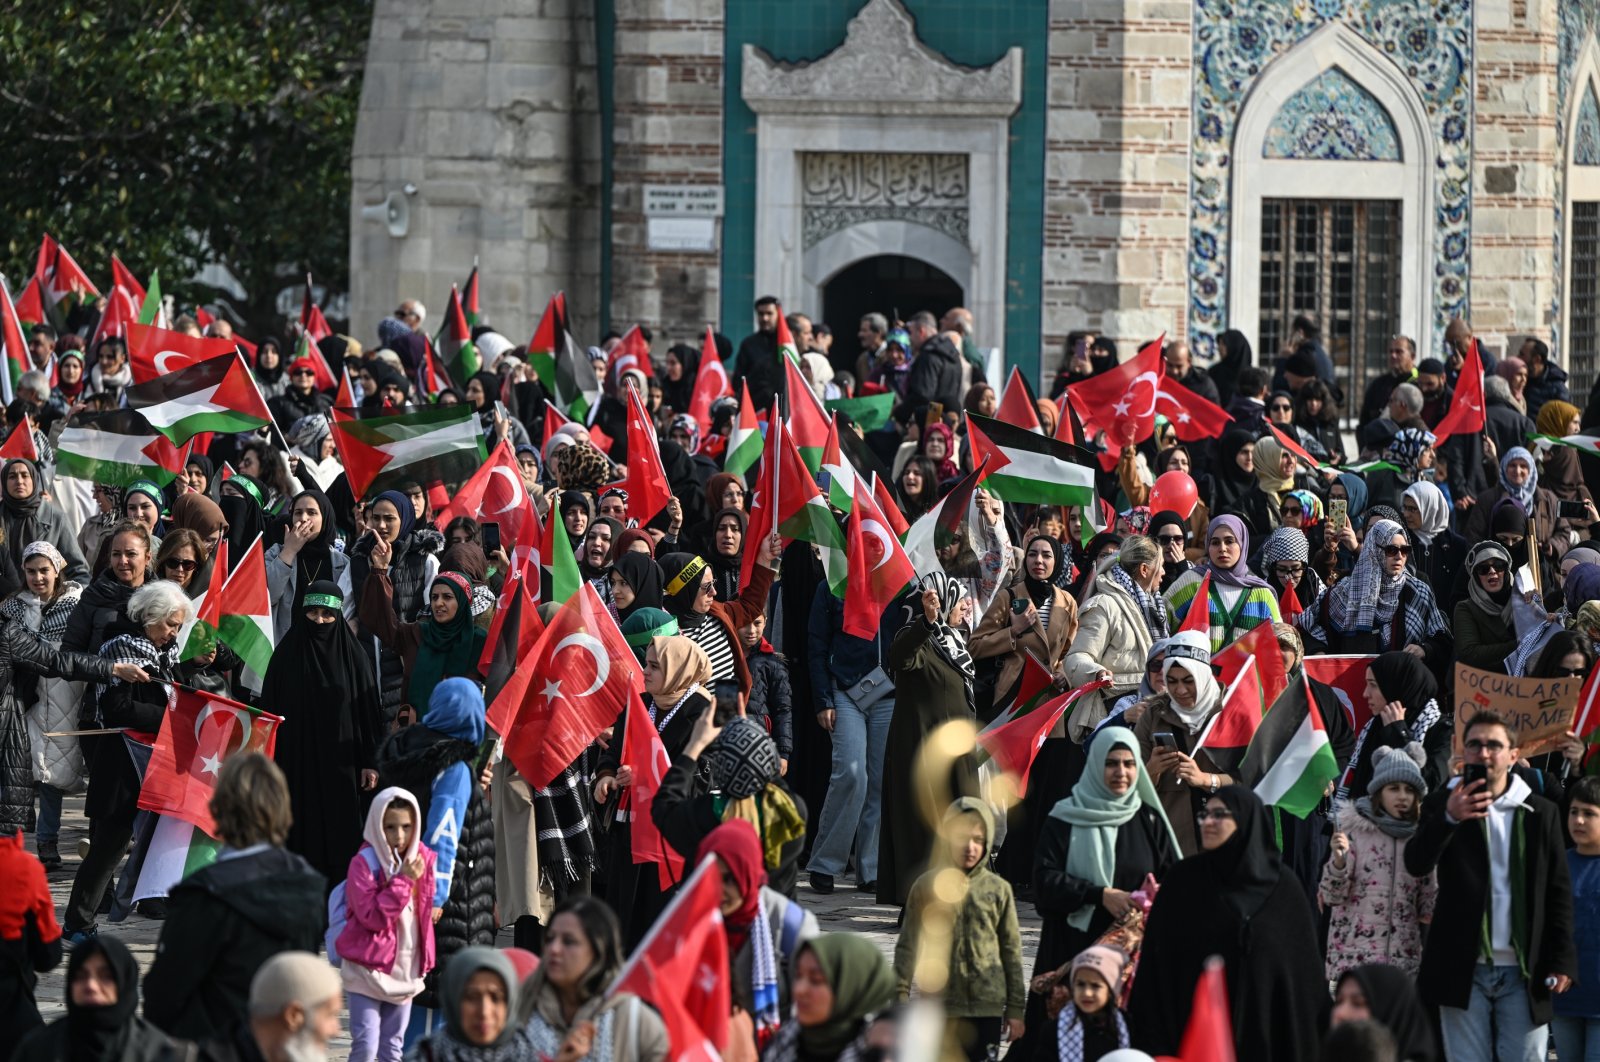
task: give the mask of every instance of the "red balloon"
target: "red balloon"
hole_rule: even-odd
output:
[[[1177,469],[1164,473],[1156,479],[1151,491],[1150,506],[1152,513],[1169,510],[1176,512],[1186,520],[1191,516],[1199,500],[1197,486],[1190,475]]]

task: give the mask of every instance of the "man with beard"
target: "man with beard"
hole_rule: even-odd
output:
[[[324,1062],[328,1056],[329,1040],[339,1033],[342,1002],[340,974],[315,954],[293,951],[280,953],[262,965],[250,984],[248,1021],[240,1023],[228,1039],[202,1044],[201,1057],[206,1062]]]

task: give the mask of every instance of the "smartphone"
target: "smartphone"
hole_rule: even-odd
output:
[[[1468,763],[1463,765],[1461,774],[1463,787],[1468,786],[1477,781],[1487,782],[1487,766],[1480,763]]]
[[[738,682],[724,680],[714,683],[712,691],[714,699],[713,723],[721,728],[740,714],[740,698]]]
[[[481,529],[482,548],[485,555],[488,556],[501,549],[501,534],[499,524],[494,522],[486,522],[480,525]]]
[[[1011,610],[1013,614],[1021,615],[1026,612],[1029,602],[1028,597],[1018,596],[1011,601]]]
[[[1175,736],[1172,732],[1157,732],[1152,735],[1155,743],[1162,748],[1173,751],[1177,751],[1177,746]]]
[[[1333,528],[1335,532],[1342,532],[1348,523],[1348,500],[1341,498],[1329,499],[1328,506],[1328,514],[1329,526]]]
[[[1580,501],[1561,500],[1558,505],[1558,514],[1559,518],[1572,520],[1587,521],[1588,515],[1587,505]]]

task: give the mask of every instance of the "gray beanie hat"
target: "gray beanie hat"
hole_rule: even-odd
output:
[[[1421,773],[1421,767],[1426,758],[1423,748],[1418,742],[1411,742],[1403,748],[1381,747],[1373,753],[1373,775],[1368,787],[1368,796],[1375,796],[1389,783],[1402,783],[1410,786],[1417,792],[1419,800],[1427,795],[1428,789]]]

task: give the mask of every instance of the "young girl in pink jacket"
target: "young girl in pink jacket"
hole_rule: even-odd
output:
[[[412,1000],[423,988],[423,976],[434,966],[435,954],[431,913],[436,855],[420,841],[422,819],[417,798],[405,788],[389,787],[378,793],[369,809],[363,833],[364,844],[350,862],[345,887],[347,921],[335,944],[342,961],[341,976],[347,993],[352,1041],[351,1062],[401,1062]]]

